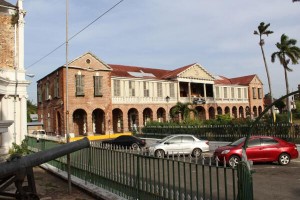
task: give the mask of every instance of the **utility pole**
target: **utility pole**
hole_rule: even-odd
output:
[[[71,142],[70,141],[69,130],[69,115],[68,90],[68,24],[69,6],[69,0],[66,0],[66,84],[66,122],[66,135],[67,143]],[[67,154],[67,163],[68,181],[68,190],[70,196],[72,191],[71,179],[71,175],[70,158],[70,154]]]

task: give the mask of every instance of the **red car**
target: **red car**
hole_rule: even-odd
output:
[[[266,136],[251,136],[248,142],[248,146],[246,152],[248,160],[252,160],[254,162],[273,162],[277,161],[281,165],[285,165],[289,164],[290,160],[298,158],[298,152],[297,148],[295,144],[281,139],[276,137]],[[227,146],[223,146],[216,149],[214,153],[214,158],[218,157],[221,163],[223,163],[225,158],[226,163],[230,166],[235,166],[241,160],[242,156],[242,147],[244,144],[246,138],[245,137],[228,144]]]

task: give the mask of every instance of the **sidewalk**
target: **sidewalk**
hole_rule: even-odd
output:
[[[41,200],[89,200],[100,199],[95,197],[87,192],[73,185],[72,188],[71,195],[68,194],[68,185],[67,181],[66,181],[51,173],[50,173],[43,169],[39,167],[33,167],[35,182],[37,193],[40,199]],[[15,191],[15,187],[12,184],[9,188],[9,192],[11,192]],[[13,198],[5,198],[1,196],[0,195],[0,199],[2,200],[15,199]],[[23,185],[27,185],[26,180],[25,181]]]

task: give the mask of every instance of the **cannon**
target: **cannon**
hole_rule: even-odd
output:
[[[81,149],[90,147],[89,139],[85,138],[80,140],[73,142],[60,145],[53,148],[35,153],[22,157],[17,158],[6,162],[0,163],[0,196],[11,197],[21,200],[29,199],[34,200],[39,199],[38,195],[37,195],[34,177],[33,171],[33,167],[37,166],[68,154],[72,153]],[[16,188],[16,192],[14,193],[5,192],[5,189],[14,183]],[[26,176],[28,184],[27,186],[22,186]]]

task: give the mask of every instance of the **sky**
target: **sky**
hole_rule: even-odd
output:
[[[68,38],[72,37],[93,21],[97,20],[69,41],[69,48],[68,59],[72,60],[87,52],[91,52],[107,64],[118,64],[171,70],[197,62],[213,75],[220,75],[230,78],[248,75],[257,74],[264,85],[264,94],[269,92],[266,73],[259,44],[259,36],[252,34],[261,22],[270,23],[269,29],[275,32],[265,38],[264,48],[271,78],[273,97],[278,98],[286,93],[284,71],[278,60],[271,62],[271,54],[278,50],[275,45],[283,34],[298,41],[296,45],[300,47],[300,2],[293,3],[292,0],[228,0],[224,1],[200,0],[123,0],[113,9],[101,17],[100,16],[121,0],[69,0]],[[36,82],[59,67],[66,63],[66,48],[63,44],[66,39],[66,1],[58,0],[24,0],[23,5],[27,13],[25,19],[25,68],[27,74],[35,74],[35,78],[26,78],[32,82],[28,89],[29,100],[36,103]],[[290,66],[294,71],[288,73],[290,91],[294,91],[300,83],[300,64]],[[17,0],[7,0],[14,5]],[[48,56],[47,55],[61,45],[63,45]],[[36,62],[45,56],[47,57],[38,62]]]

